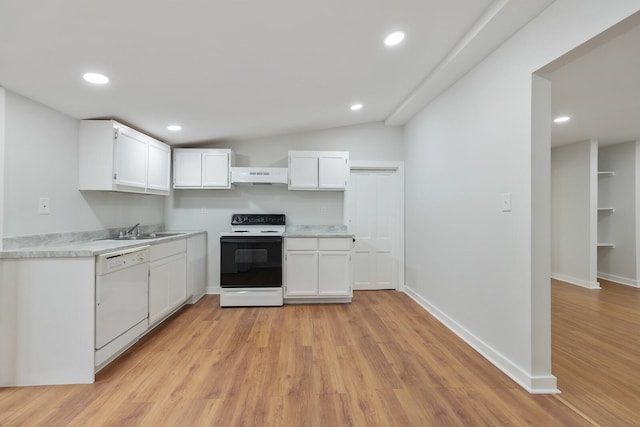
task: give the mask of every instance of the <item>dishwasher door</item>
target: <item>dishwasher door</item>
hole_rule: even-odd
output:
[[[124,259],[124,266],[119,260],[120,266],[113,271],[109,271],[104,274],[96,276],[96,318],[95,326],[96,330],[95,345],[97,351],[141,322],[146,322],[148,314],[148,282],[149,268],[148,255],[144,261],[139,255],[137,259]]]

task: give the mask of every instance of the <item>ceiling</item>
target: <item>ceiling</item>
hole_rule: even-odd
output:
[[[640,139],[640,48],[640,13],[634,15],[554,62],[543,70],[552,83],[552,111],[553,117],[564,115],[572,117],[569,122],[552,125],[552,146],[558,146],[590,139],[597,139],[601,146]]]
[[[148,0],[99,2],[83,0],[0,0],[0,85],[76,118],[114,118],[175,145],[258,137],[378,121],[399,126],[503,42],[554,0],[349,0],[298,1],[292,0]],[[106,86],[93,86],[80,79],[83,73],[92,71],[107,74],[112,81]],[[382,39],[394,29],[406,32],[406,42],[392,49],[383,45]],[[177,122],[184,127],[180,132],[167,131],[166,126]],[[355,102],[364,103],[364,109],[353,113],[348,107]]]

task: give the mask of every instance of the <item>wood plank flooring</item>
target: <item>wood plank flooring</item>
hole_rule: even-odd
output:
[[[408,297],[395,291],[357,291],[351,305],[290,305],[278,308],[220,308],[218,296],[207,296],[195,305],[185,308],[96,376],[96,384],[86,385],[0,388],[0,425],[59,426],[109,425],[154,426],[549,426],[628,425],[633,410],[623,408],[632,401],[633,386],[612,382],[606,391],[623,400],[598,408],[600,390],[587,388],[596,367],[577,368],[572,358],[583,342],[591,343],[587,336],[573,330],[581,328],[569,290],[554,283],[554,353],[554,373],[561,376],[562,397],[547,395],[530,395],[465,344]],[[618,354],[616,363],[638,364],[631,354]],[[611,410],[621,413],[618,419],[601,412]],[[558,315],[565,304],[570,312]],[[632,326],[620,333],[634,333]]]
[[[640,426],[640,290],[600,279],[602,290],[591,290],[552,280],[552,372],[558,379],[558,387],[563,393],[560,397],[602,426]]]

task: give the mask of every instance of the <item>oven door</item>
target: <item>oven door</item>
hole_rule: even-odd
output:
[[[282,287],[282,237],[278,236],[264,237],[248,237],[222,236],[220,240],[221,244],[221,262],[220,267],[222,288],[243,288]]]

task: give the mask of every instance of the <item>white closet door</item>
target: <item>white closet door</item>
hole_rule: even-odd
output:
[[[400,262],[399,249],[401,238],[398,234],[402,232],[398,226],[402,208],[397,189],[399,182],[396,171],[385,170],[381,171],[370,170],[351,171],[349,195],[349,220],[350,230],[355,233],[356,240],[353,253],[354,289],[359,290],[392,289],[398,289],[398,269],[403,267]]]

